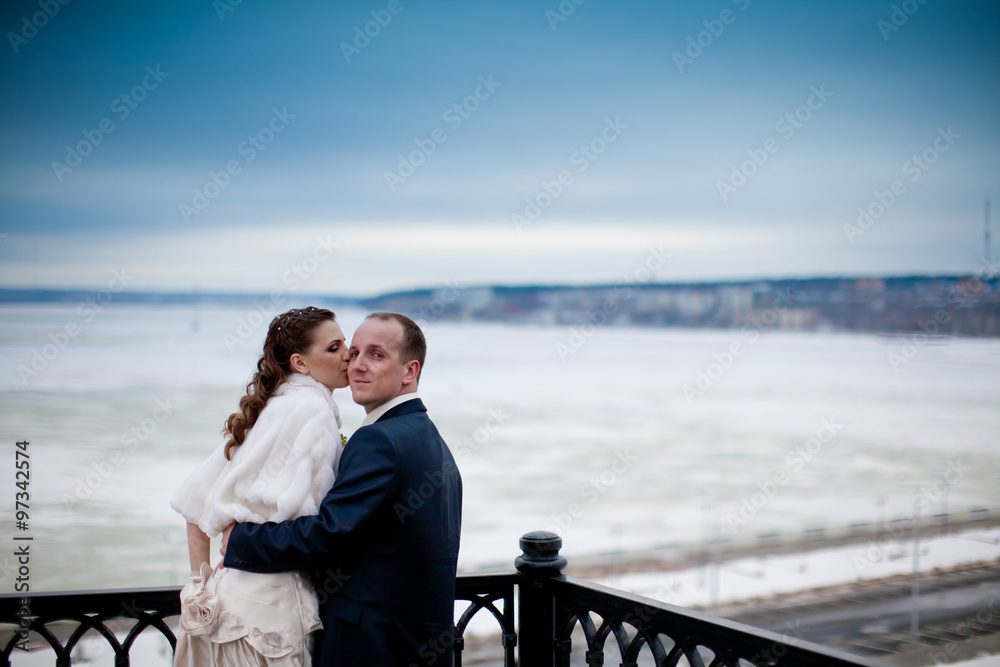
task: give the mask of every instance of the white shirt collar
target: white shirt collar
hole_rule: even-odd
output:
[[[397,396],[368,413],[362,422],[361,426],[366,426],[374,423],[387,412],[396,406],[410,400],[419,399],[417,392],[403,394]]]

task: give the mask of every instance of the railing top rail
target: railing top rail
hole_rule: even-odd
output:
[[[122,616],[136,617],[138,613],[154,610],[169,616],[180,612],[180,586],[128,589],[108,589],[88,591],[52,591],[24,594],[0,594],[0,618],[4,622],[15,617],[22,608],[21,599],[28,599],[28,615],[43,617],[49,620],[76,618],[83,614],[96,614],[103,618]]]
[[[20,608],[20,599],[31,599],[33,605],[36,601],[55,600],[64,601],[68,598],[83,598],[96,601],[103,597],[116,600],[127,598],[158,598],[165,595],[179,595],[182,586],[175,585],[171,586],[111,589],[44,591],[33,591],[29,593],[0,593],[0,615],[7,610]],[[480,584],[507,585],[519,583],[522,575],[515,571],[482,572],[464,572],[457,575],[458,583],[474,585]]]
[[[164,611],[169,615],[179,612],[179,594],[182,586],[163,586],[142,588],[57,591],[0,594],[0,619],[14,618],[22,607],[21,600],[28,599],[31,616],[36,616],[72,618],[81,614],[98,614],[107,619],[115,615],[135,616],[137,612],[153,609]],[[514,571],[502,572],[462,573],[457,576],[457,590],[474,590],[479,594],[498,594],[519,582],[522,575]]]
[[[560,574],[552,580],[553,590],[562,601],[601,614],[602,612],[630,617],[629,623],[664,628],[663,635],[686,638],[712,649],[712,645],[722,645],[734,649],[747,658],[759,653],[762,643],[787,648],[788,656],[781,662],[799,665],[835,665],[873,667],[888,667],[887,663],[833,649],[804,640],[751,626],[612,588],[586,580]],[[699,636],[712,641],[698,641]]]
[[[480,580],[489,581],[493,583],[519,583],[522,575],[514,570],[508,571],[463,572],[458,572],[457,577],[457,581],[475,581]]]
[[[28,598],[32,600],[57,597],[62,598],[69,596],[97,596],[106,595],[121,596],[126,594],[130,596],[142,595],[140,596],[156,595],[167,593],[179,593],[182,587],[177,585],[174,586],[109,589],[88,589],[53,591],[33,591],[29,593],[0,593],[0,602],[12,599],[17,600],[24,598]]]

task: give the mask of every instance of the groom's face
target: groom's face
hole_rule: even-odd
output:
[[[372,318],[363,322],[355,332],[351,342],[348,375],[354,401],[363,406],[368,413],[397,396],[402,390],[407,373],[407,364],[401,360],[399,352],[403,336],[402,326],[397,321]]]

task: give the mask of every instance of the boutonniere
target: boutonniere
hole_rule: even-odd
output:
[[[341,441],[342,447],[345,447],[347,443],[347,439],[345,435],[343,434],[341,434]]]

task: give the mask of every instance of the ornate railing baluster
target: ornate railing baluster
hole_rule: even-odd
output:
[[[456,599],[470,601],[470,604],[461,614],[455,628],[456,635],[463,638],[463,642],[455,645],[455,666],[459,667],[463,662],[464,635],[468,624],[475,615],[485,610],[497,621],[500,632],[500,642],[504,652],[504,667],[515,667],[515,648],[517,644],[517,635],[514,617],[514,591],[520,577],[514,573],[498,573],[496,574],[477,574],[459,575],[456,587]],[[497,609],[496,602],[502,602],[503,610]]]

